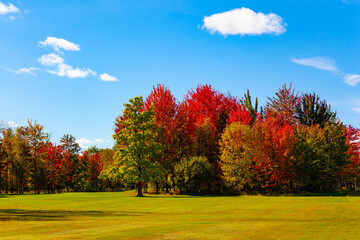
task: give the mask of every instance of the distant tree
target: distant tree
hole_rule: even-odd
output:
[[[360,176],[360,129],[354,127],[350,125],[346,126],[346,137],[347,141],[348,149],[346,153],[348,157],[348,162],[346,166],[344,168],[342,172],[343,172],[350,184],[354,183],[354,187],[355,191],[357,187],[357,182]]]
[[[91,146],[93,147],[89,147],[87,150],[87,153],[90,155],[94,155],[99,153],[100,151],[100,149],[95,146]]]
[[[48,192],[50,192],[55,193],[55,189],[56,190],[60,191],[64,182],[65,178],[64,164],[62,152],[63,152],[63,149],[59,146],[54,145],[53,143],[49,142],[48,144],[44,145],[41,151],[44,153],[45,176],[46,177]]]
[[[1,163],[4,176],[5,180],[5,193],[8,193],[9,187],[9,180],[11,172],[11,170],[14,158],[14,131],[10,128],[4,128],[2,131],[2,138],[1,145],[2,159]]]
[[[76,138],[74,137],[70,134],[64,134],[62,138],[60,140],[60,146],[66,151],[67,151],[72,154],[78,154],[80,152],[81,148],[77,142],[76,143]]]
[[[292,84],[288,87],[287,88],[285,83],[280,90],[276,93],[276,97],[268,98],[269,101],[267,102],[266,109],[267,113],[273,116],[279,117],[283,118],[286,122],[290,124],[294,124],[297,120],[300,106],[300,97],[298,97],[298,93],[297,92],[296,94],[294,89],[292,89]]]
[[[298,109],[298,114],[297,116],[301,124],[309,126],[318,124],[322,127],[324,127],[326,123],[330,122],[334,123],[336,119],[336,112],[331,112],[331,106],[324,100],[320,100],[320,97],[314,93],[310,93],[308,94],[303,94],[301,98],[300,106]]]
[[[24,193],[24,189],[26,186],[26,181],[29,177],[30,166],[31,156],[29,145],[26,139],[26,132],[25,132],[23,127],[17,127],[16,130],[13,141],[13,149],[14,153],[13,166],[13,172],[18,190],[19,193],[22,194]]]
[[[153,156],[158,154],[163,148],[161,144],[157,142],[154,135],[154,131],[156,126],[155,112],[153,106],[149,107],[148,110],[143,110],[143,97],[136,97],[129,100],[129,103],[123,105],[125,106],[122,118],[116,118],[120,121],[119,125],[123,126],[120,131],[116,132],[114,135],[118,149],[114,159],[114,166],[106,170],[104,174],[113,179],[123,179],[124,181],[137,183],[137,196],[143,196],[142,191],[142,187],[143,183],[152,181],[153,179],[158,180],[159,176],[165,176],[166,172],[159,162],[152,160],[154,160]]]
[[[240,100],[241,104],[244,105],[249,112],[251,117],[251,121],[250,123],[251,125],[254,124],[255,121],[258,116],[258,100],[259,99],[255,98],[255,102],[253,106],[251,98],[249,91],[248,89],[246,94],[244,94],[244,98]]]
[[[89,176],[91,187],[91,191],[99,191],[101,187],[101,181],[99,178],[99,176],[103,168],[103,163],[101,158],[99,154],[95,153],[97,154],[92,154],[90,155],[89,164]]]
[[[74,182],[80,168],[79,155],[81,148],[77,142],[76,143],[76,138],[74,137],[70,134],[64,134],[62,138],[60,140],[60,147],[64,148],[63,155],[64,157],[66,178],[65,183],[67,189],[73,189],[73,191],[75,187]]]
[[[32,177],[34,185],[34,189],[35,193],[39,193],[38,190],[38,185],[39,181],[38,176],[38,168],[42,166],[40,160],[42,159],[38,156],[40,151],[44,145],[49,139],[48,134],[44,132],[43,131],[43,126],[35,122],[28,120],[28,126],[25,127],[26,139],[29,145],[30,150],[32,157],[33,162],[32,171]]]

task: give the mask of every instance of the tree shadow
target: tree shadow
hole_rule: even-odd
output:
[[[115,211],[80,211],[46,210],[37,210],[15,209],[0,209],[0,221],[64,221],[73,220],[74,218],[89,217],[100,217],[113,216],[117,217],[138,216],[142,216],[149,213],[137,212]]]

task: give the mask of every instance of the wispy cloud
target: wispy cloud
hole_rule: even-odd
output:
[[[313,58],[296,59],[292,59],[291,61],[298,64],[306,66],[308,66],[323,70],[332,71],[337,71],[338,69],[334,60],[330,58],[324,57],[311,57]]]
[[[112,76],[106,73],[104,73],[100,75],[99,79],[103,81],[118,81],[118,79],[114,76]]]
[[[234,9],[226,12],[214,14],[210,16],[204,17],[203,22],[203,29],[207,29],[209,31],[213,34],[218,33],[225,36],[228,35],[253,35],[270,34],[274,34],[278,35],[283,33],[286,31],[285,26],[281,17],[273,13],[266,14],[259,12],[257,13],[252,10],[248,8],[242,8]]]
[[[76,44],[69,41],[61,38],[51,37],[46,37],[48,38],[44,41],[40,41],[39,44],[40,46],[44,46],[44,47],[48,46],[52,47],[55,51],[60,51],[60,49],[62,49],[68,51],[80,51],[80,47],[79,44]]]
[[[0,1],[0,15],[6,15],[12,13],[18,13],[20,12],[19,8],[10,3],[7,5]]]
[[[30,68],[21,68],[17,70],[13,70],[9,68],[6,68],[7,71],[17,74],[26,74],[36,76],[36,71],[41,71],[41,69],[33,67],[28,67]]]
[[[346,83],[351,86],[356,86],[359,82],[360,84],[360,75],[356,74],[346,74],[344,77],[344,79],[345,83]]]
[[[334,73],[342,77],[345,83],[353,87],[360,83],[360,75],[356,74],[348,74],[344,73],[337,67],[336,63],[333,59],[326,57],[311,57],[313,58],[295,59],[291,59],[291,61],[295,63],[300,65],[309,66],[317,69],[329,71]]]

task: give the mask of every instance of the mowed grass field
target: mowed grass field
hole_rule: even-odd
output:
[[[0,195],[0,239],[360,239],[360,197],[319,197],[255,196],[180,196],[151,195],[143,198],[134,197],[134,192],[123,192],[121,193],[69,193],[45,195]]]

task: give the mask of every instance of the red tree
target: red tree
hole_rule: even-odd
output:
[[[356,180],[360,175],[360,130],[359,128],[355,128],[350,125],[345,128],[346,132],[347,141],[348,145],[348,149],[346,153],[348,156],[349,162],[345,167],[344,172],[350,179],[352,181],[356,184]]]
[[[48,185],[48,190],[54,192],[57,188],[59,192],[59,190],[63,182],[65,176],[64,175],[64,163],[63,154],[62,156],[63,149],[59,146],[54,145],[51,142],[46,145],[45,144],[40,152],[44,153],[45,159],[45,168]]]

